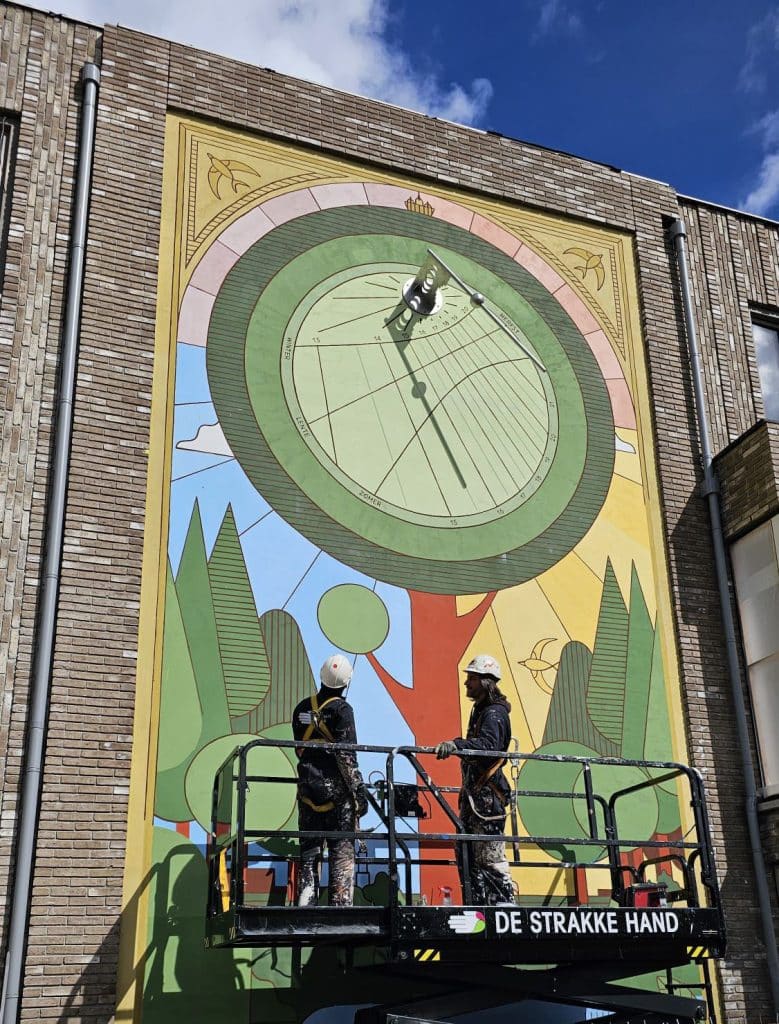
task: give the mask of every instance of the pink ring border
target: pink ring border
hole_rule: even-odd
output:
[[[222,231],[200,260],[183,295],[179,314],[177,343],[206,347],[210,317],[216,297],[229,271],[252,245],[277,226],[306,214],[336,207],[362,205],[404,209],[410,193],[408,189],[393,185],[368,182],[350,182],[313,186],[272,198],[243,215]],[[555,270],[530,247],[498,224],[461,205],[431,194],[419,192],[420,199],[433,207],[433,217],[467,230],[504,252],[536,278],[560,303],[583,335],[599,366],[609,393],[616,427],[636,430],[636,421],[632,399],[618,359],[596,319],[580,298]]]

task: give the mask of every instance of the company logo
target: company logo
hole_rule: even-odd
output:
[[[477,911],[465,911],[449,917],[448,922],[450,929],[459,935],[483,933],[486,928],[484,913]]]

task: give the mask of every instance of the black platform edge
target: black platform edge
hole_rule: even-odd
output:
[[[668,964],[688,962],[703,955],[720,956],[725,953],[718,912],[710,908],[664,908],[522,907],[508,905],[504,907],[398,907],[394,912],[384,907],[271,907],[243,906],[208,919],[206,944],[210,947],[307,946],[329,942],[351,947],[392,947],[395,956],[403,959],[428,954],[432,948],[454,963],[459,956],[499,963],[527,964],[566,961],[618,959],[639,962],[656,959]]]

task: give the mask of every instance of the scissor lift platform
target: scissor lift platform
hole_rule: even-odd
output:
[[[669,971],[693,961],[704,962],[709,1019],[713,1021],[708,960],[725,954],[725,933],[702,784],[698,772],[679,764],[529,754],[463,751],[468,757],[506,757],[511,765],[530,760],[549,762],[550,770],[575,763],[581,778],[576,789],[513,790],[509,818],[512,834],[504,836],[509,864],[525,871],[570,872],[579,879],[566,898],[552,892],[520,896],[516,904],[474,905],[467,869],[473,843],[495,839],[495,835],[467,835],[454,808],[456,791],[435,784],[431,749],[414,747],[388,748],[333,743],[332,748],[384,755],[387,767],[380,781],[369,786],[369,799],[377,825],[364,831],[325,833],[326,837],[369,841],[373,849],[357,858],[372,879],[381,871],[388,884],[383,905],[295,906],[294,871],[288,874],[287,892],[260,900],[246,890],[248,868],[262,862],[288,872],[296,842],[313,834],[293,829],[270,830],[246,819],[246,795],[250,786],[294,785],[294,779],[250,774],[247,763],[251,750],[259,746],[290,747],[308,744],[258,740],[236,749],[222,765],[214,781],[212,827],[208,854],[209,880],[206,933],[207,947],[339,947],[347,952],[371,947],[384,970],[436,971],[466,963],[511,967],[518,989],[542,985],[539,965],[556,965],[555,971],[567,970],[569,979],[590,964],[587,985],[607,985],[607,978],[668,971],[668,1007],[677,999]],[[677,792],[680,805],[689,807],[687,832],[676,837],[632,838],[621,830],[621,809],[640,793],[655,786]],[[520,834],[516,810],[516,798],[576,801],[577,819],[588,824],[578,836],[531,836]],[[416,774],[416,793],[439,812],[428,828],[448,823],[449,832],[427,830],[401,816],[408,803],[409,783],[396,784],[396,763],[400,760]],[[463,905],[451,902],[452,892],[438,905],[427,905],[421,894],[423,872],[446,865],[452,873],[459,863]],[[626,767],[637,769],[630,785],[599,790],[611,767],[623,781]],[[587,872],[601,872],[596,897],[587,882]],[[677,880],[672,888],[659,881],[660,873]]]
[[[433,947],[449,963],[461,959],[496,963],[533,964],[575,960],[580,961],[616,960],[635,962],[658,960],[676,965],[689,962],[691,948],[719,957],[724,951],[719,913],[712,908],[612,908],[570,907],[552,909],[540,905],[536,907],[449,906],[407,907],[278,907],[236,906],[210,918],[208,943],[212,946],[300,946],[334,943],[347,947],[392,947],[397,958],[413,957],[417,949]]]

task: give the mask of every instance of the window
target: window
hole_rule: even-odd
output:
[[[748,677],[764,785],[766,795],[779,794],[779,558],[779,515],[732,544],[731,556],[748,673]]]
[[[13,158],[16,140],[16,120],[0,113],[0,298],[2,293],[5,269],[12,189]]]
[[[762,322],[754,321],[752,326],[754,342],[762,392],[766,419],[772,421],[779,421],[779,325],[766,321]]]

